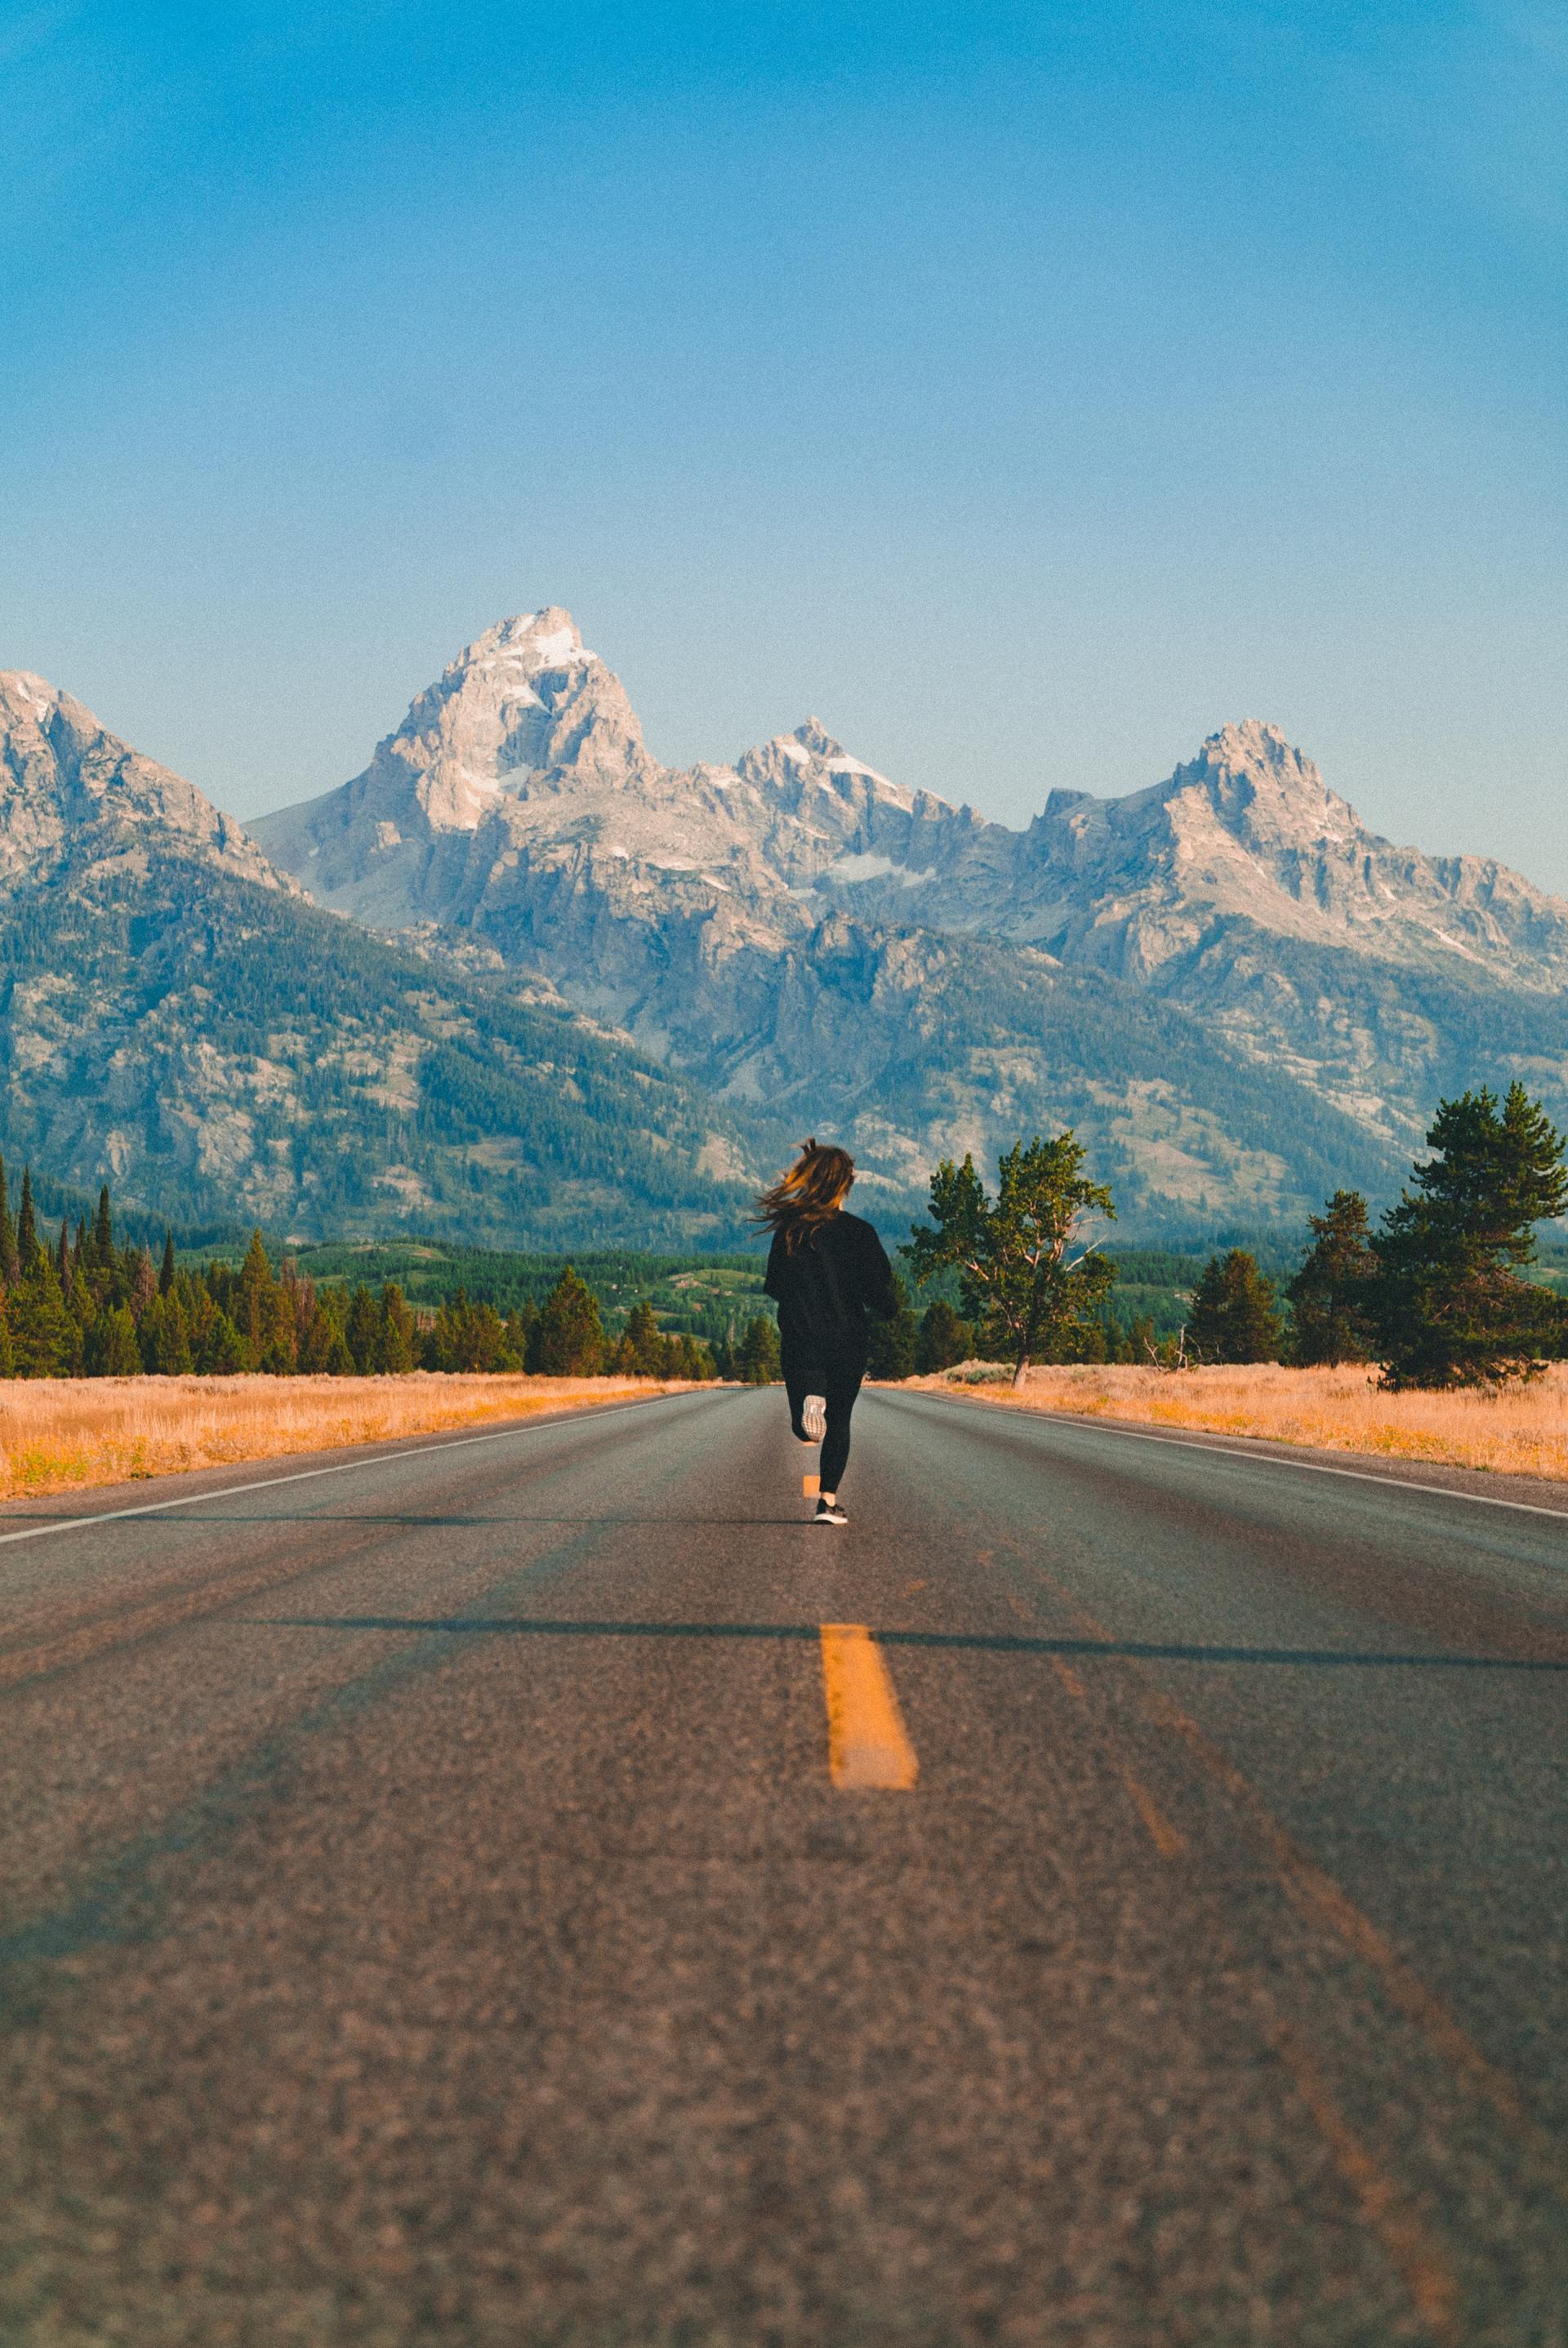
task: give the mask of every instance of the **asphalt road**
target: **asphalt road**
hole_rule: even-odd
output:
[[[780,1395],[730,1390],[397,1449],[284,1481],[288,1462],[8,1511],[0,1524],[2,2340],[150,2348],[810,2343],[1094,2343],[1094,2348],[1568,2342],[1568,1519],[908,1394],[864,1398],[841,1532],[808,1526]],[[15,1540],[75,1512],[100,1521]]]

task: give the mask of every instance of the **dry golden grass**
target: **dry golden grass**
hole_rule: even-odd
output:
[[[1199,1368],[1174,1375],[1134,1366],[1076,1365],[1031,1369],[1020,1393],[1001,1383],[960,1387],[990,1404],[1043,1411],[1053,1410],[1491,1471],[1568,1480],[1568,1365],[1556,1365],[1536,1384],[1491,1395],[1472,1391],[1390,1394],[1377,1392],[1372,1373],[1363,1368],[1303,1369],[1263,1365],[1233,1368]],[[915,1382],[935,1389],[950,1386],[950,1378],[936,1375]]]
[[[0,1498],[38,1494],[287,1454],[372,1443],[631,1396],[686,1391],[683,1383],[629,1378],[560,1379],[515,1375],[415,1375],[382,1377],[260,1376],[15,1381],[0,1385]]]

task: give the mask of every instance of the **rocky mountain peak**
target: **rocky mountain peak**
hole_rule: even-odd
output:
[[[534,613],[504,618],[460,653],[446,672],[447,678],[482,675],[490,670],[505,670],[525,677],[566,669],[597,659],[583,644],[579,629],[569,613],[562,607],[548,606]]]
[[[1185,792],[1196,792],[1227,828],[1273,846],[1285,839],[1297,846],[1320,838],[1337,842],[1364,830],[1353,809],[1328,789],[1316,765],[1293,747],[1277,726],[1252,719],[1226,726],[1205,740],[1194,759],[1177,768],[1161,793],[1170,800]]]
[[[294,891],[296,884],[278,872],[239,826],[183,778],[128,747],[79,702],[30,672],[0,672],[0,884],[36,884],[63,869],[144,855],[153,846],[201,856],[263,886]]]

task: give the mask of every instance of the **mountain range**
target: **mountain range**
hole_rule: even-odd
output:
[[[1022,831],[881,776],[811,719],[728,762],[672,771],[652,757],[621,683],[558,607],[499,623],[459,654],[350,782],[242,828],[36,677],[0,677],[0,1045],[9,1086],[0,1138],[77,1181],[110,1170],[123,1193],[188,1218],[229,1209],[306,1235],[422,1227],[522,1243],[730,1244],[744,1228],[745,1191],[806,1129],[843,1138],[861,1160],[864,1209],[897,1230],[938,1158],[1075,1124],[1133,1228],[1168,1233],[1299,1217],[1341,1182],[1388,1192],[1443,1093],[1518,1074],[1560,1114],[1568,1109],[1568,905],[1488,860],[1430,858],[1377,838],[1272,726],[1228,725],[1159,785],[1119,798],[1058,788]]]

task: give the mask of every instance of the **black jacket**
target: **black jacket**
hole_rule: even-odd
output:
[[[789,1250],[782,1232],[775,1233],[763,1287],[778,1303],[780,1335],[787,1348],[820,1346],[840,1354],[863,1354],[867,1344],[867,1320],[889,1318],[897,1308],[892,1269],[878,1234],[870,1222],[841,1210]]]

